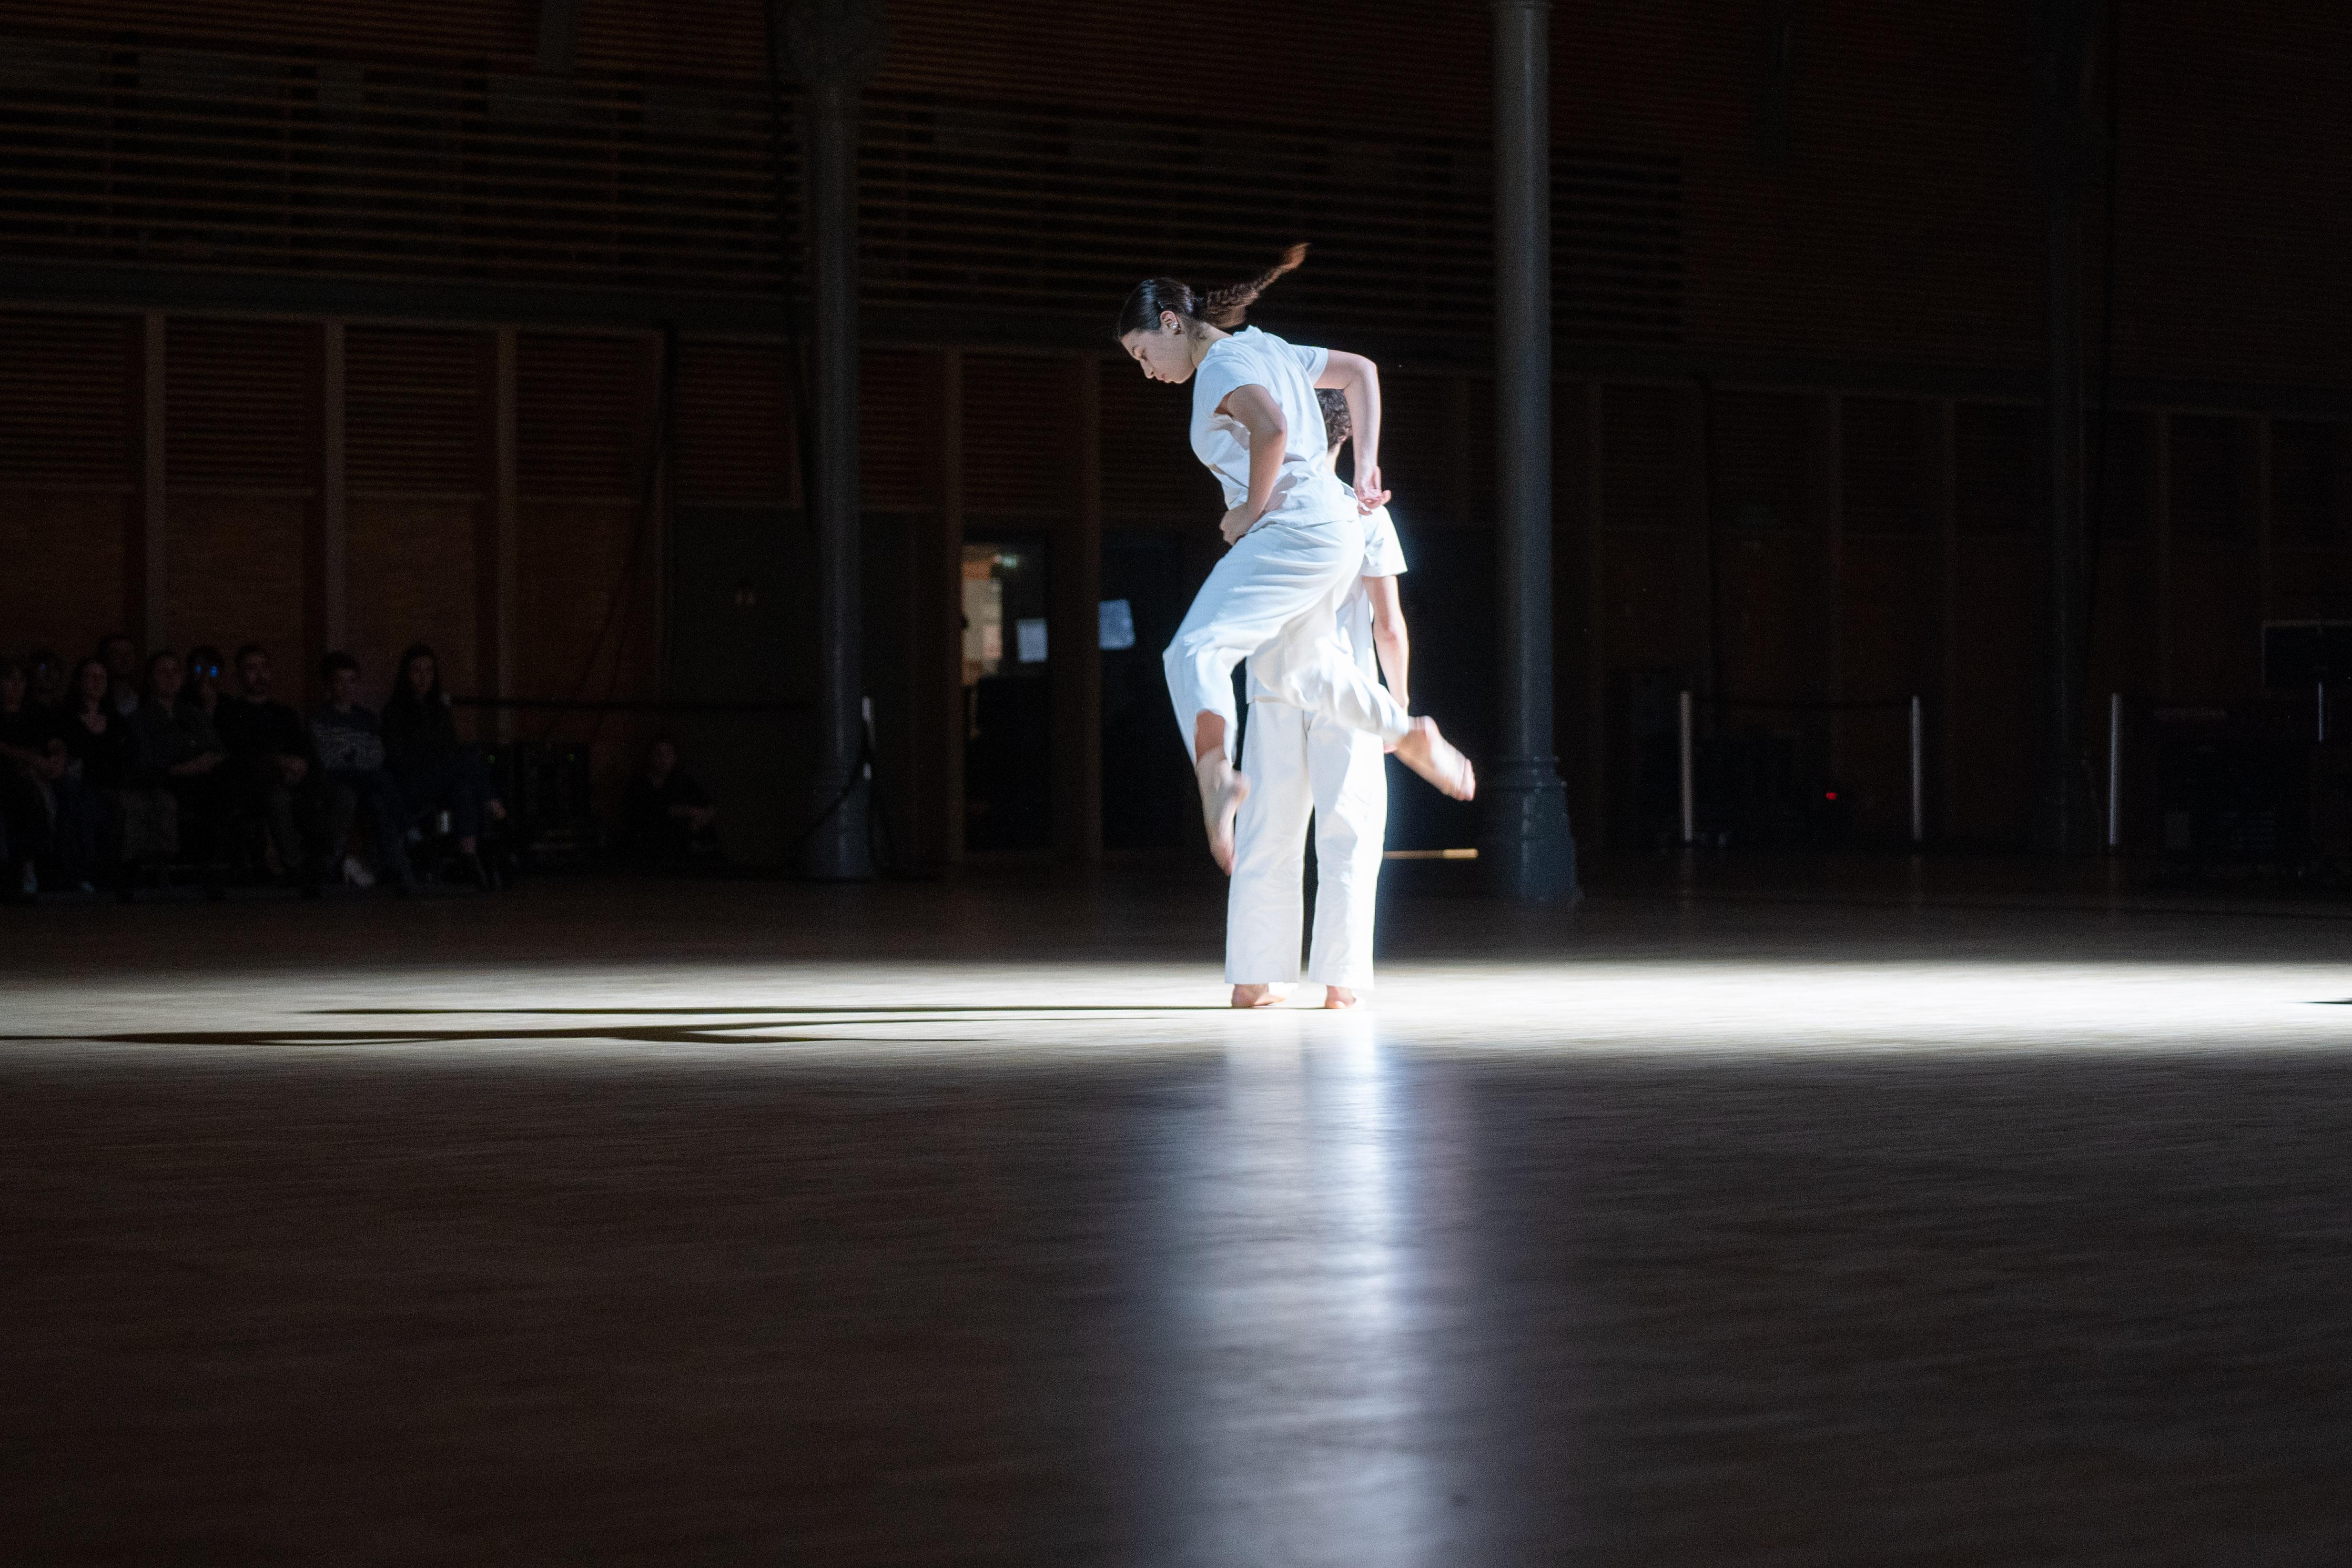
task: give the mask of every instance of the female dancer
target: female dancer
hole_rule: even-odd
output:
[[[1158,277],[1136,286],[1117,323],[1120,343],[1153,381],[1194,383],[1191,444],[1223,486],[1228,507],[1221,530],[1231,549],[1212,571],[1163,657],[1175,709],[1193,758],[1213,858],[1231,873],[1235,815],[1249,789],[1232,758],[1234,666],[1263,649],[1259,676],[1280,699],[1350,728],[1378,733],[1402,761],[1449,797],[1472,799],[1475,775],[1427,717],[1414,717],[1362,671],[1335,636],[1339,603],[1354,587],[1364,554],[1364,517],[1389,500],[1378,469],[1380,402],[1377,366],[1360,355],[1291,345],[1255,328],[1235,331],[1262,290],[1301,263],[1306,246],[1297,246],[1277,266],[1250,282],[1198,295],[1179,281]],[[1354,497],[1320,462],[1325,449],[1317,387],[1343,392],[1358,447]]]

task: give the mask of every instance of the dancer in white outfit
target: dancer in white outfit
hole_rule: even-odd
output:
[[[1237,818],[1236,856],[1229,898],[1226,973],[1235,1008],[1271,1006],[1298,977],[1305,847],[1311,811],[1318,861],[1316,911],[1307,978],[1325,988],[1325,1008],[1352,1008],[1372,981],[1371,940],[1387,802],[1384,749],[1377,736],[1339,724],[1277,697],[1259,677],[1264,653],[1249,661],[1250,708],[1243,746],[1244,772],[1253,785]],[[1370,516],[1359,580],[1338,612],[1337,634],[1368,678],[1379,668],[1399,705],[1408,706],[1409,643],[1395,581],[1406,564],[1388,508],[1381,506]],[[1326,467],[1335,461],[1349,434],[1347,406],[1337,393],[1318,392],[1328,437]]]
[[[1249,283],[1200,296],[1174,279],[1149,279],[1131,293],[1118,319],[1120,342],[1152,380],[1195,382],[1192,437],[1196,455],[1219,476],[1229,506],[1221,530],[1232,549],[1205,582],[1164,658],[1175,709],[1193,757],[1213,857],[1232,872],[1234,821],[1250,784],[1234,762],[1232,670],[1244,659],[1279,643],[1260,671],[1270,691],[1305,710],[1380,736],[1406,765],[1454,799],[1472,798],[1475,778],[1468,763],[1426,717],[1414,717],[1360,670],[1336,636],[1336,610],[1360,573],[1364,516],[1388,500],[1377,468],[1380,403],[1377,367],[1360,355],[1292,345],[1254,329],[1234,333],[1261,290],[1300,263],[1306,247],[1295,246],[1281,265]],[[1324,450],[1317,387],[1344,393],[1358,446],[1355,497],[1320,462]],[[1288,635],[1303,623],[1321,629],[1319,635]]]

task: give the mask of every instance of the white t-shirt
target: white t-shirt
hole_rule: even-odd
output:
[[[1372,639],[1373,617],[1370,594],[1363,579],[1401,576],[1408,568],[1390,510],[1384,504],[1365,517],[1367,538],[1363,567],[1354,586],[1339,610],[1339,635],[1354,655],[1360,669],[1370,677],[1378,679],[1377,655]],[[1353,499],[1352,486],[1347,491]]]
[[[1339,487],[1320,462],[1326,451],[1323,420],[1313,385],[1328,362],[1328,350],[1296,346],[1255,328],[1246,328],[1212,345],[1195,372],[1191,439],[1196,455],[1221,481],[1228,508],[1243,505],[1249,493],[1251,448],[1247,427],[1217,408],[1236,388],[1254,384],[1265,388],[1284,416],[1286,427],[1283,470],[1276,482],[1274,498],[1259,526],[1309,513],[1324,517],[1335,504]]]

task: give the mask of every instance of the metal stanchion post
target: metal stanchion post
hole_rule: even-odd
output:
[[[1678,712],[1680,810],[1681,842],[1686,849],[1696,842],[1694,746],[1693,725],[1693,694],[1687,689],[1679,694]]]
[[[1910,776],[1911,841],[1916,845],[1923,843],[1925,833],[1923,748],[1924,737],[1923,705],[1920,697],[1915,694],[1909,700],[1909,756]]]
[[[2122,766],[2121,759],[2124,701],[2120,693],[2111,693],[2109,716],[2110,723],[2105,835],[2106,849],[2112,853],[2120,847]]]

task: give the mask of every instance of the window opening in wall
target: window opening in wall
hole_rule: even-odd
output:
[[[965,845],[975,852],[1045,850],[1052,844],[1052,720],[1046,544],[1042,538],[1016,536],[964,544],[961,581]]]

